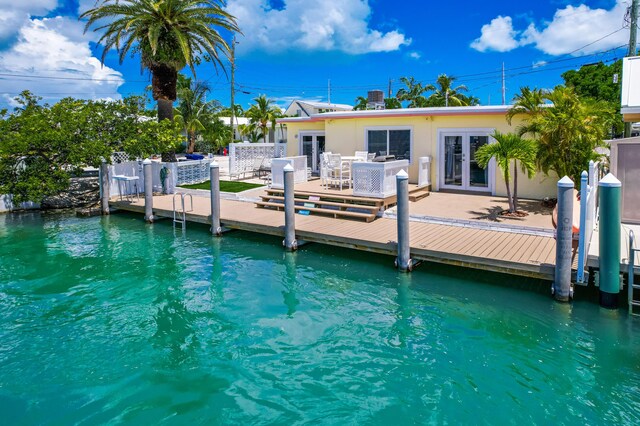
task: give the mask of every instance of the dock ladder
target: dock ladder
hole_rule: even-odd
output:
[[[193,211],[193,199],[191,194],[179,193],[175,193],[173,197],[173,225],[175,229],[176,223],[180,224],[183,230],[186,228],[186,213]],[[176,206],[176,197],[179,197],[180,206]],[[185,200],[188,197],[189,203],[189,207],[187,210]]]
[[[640,290],[640,284],[634,284],[635,264],[635,256],[637,252],[640,252],[640,248],[635,248],[635,238],[634,234],[632,230],[630,230],[629,235],[629,249],[628,272],[628,292],[629,314],[634,315],[634,311],[633,308],[640,306],[640,299],[634,299],[634,290]],[[640,314],[635,314],[636,315],[640,315]]]

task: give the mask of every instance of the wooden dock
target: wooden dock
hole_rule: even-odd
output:
[[[553,276],[555,257],[555,241],[553,237],[429,223],[410,222],[411,259],[422,260],[551,280]],[[316,215],[296,215],[296,235],[299,240],[379,253],[396,257],[397,251],[396,242],[397,226],[395,219],[380,218],[368,223],[360,221]],[[221,220],[223,227],[277,236],[284,236],[284,212],[275,210],[256,207],[254,203],[221,199]],[[193,196],[193,211],[186,213],[187,222],[210,224],[210,198]],[[154,196],[154,216],[173,218],[173,195]],[[144,213],[144,200],[124,201],[113,199],[109,205],[121,210]]]

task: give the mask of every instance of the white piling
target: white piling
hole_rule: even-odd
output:
[[[396,264],[399,270],[405,272],[410,272],[412,269],[412,261],[410,258],[409,221],[409,204],[408,181],[408,175],[403,169],[396,175],[397,211],[397,254]]]
[[[286,250],[291,251],[295,251],[297,248],[297,242],[295,238],[295,216],[294,183],[294,169],[289,163],[283,168],[284,180],[284,198],[285,220],[285,237],[283,244]]]
[[[565,176],[557,184],[558,193],[557,202],[557,214],[556,259],[553,288],[553,293],[556,300],[564,302],[568,302],[572,296],[571,281],[572,249],[573,214],[574,196],[574,183],[569,177]]]
[[[144,184],[145,202],[145,220],[149,223],[153,223],[154,219],[153,214],[153,184],[152,167],[152,163],[150,159],[145,159],[143,162]]]
[[[220,200],[219,165],[216,161],[210,162],[210,186],[211,208],[211,231],[213,235],[220,236],[222,233],[220,222]]]

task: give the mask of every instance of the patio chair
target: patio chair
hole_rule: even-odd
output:
[[[367,151],[355,151],[355,157],[363,161],[367,161],[368,153]]]
[[[342,161],[342,156],[339,154],[330,154],[328,159],[327,168],[328,177],[327,180],[329,185],[337,185],[340,189],[342,191],[344,184],[347,183],[349,188],[351,188],[351,170],[349,162]]]
[[[328,189],[329,166],[329,157],[331,154],[331,152],[325,152],[321,153],[320,162],[320,173],[321,185],[324,189]]]
[[[254,158],[253,163],[252,170],[254,178],[255,177],[260,177],[260,173],[262,165],[264,161],[264,157],[256,157],[258,158]]]
[[[373,159],[377,156],[376,155],[375,153],[369,153],[368,152],[366,161],[370,162],[374,160]]]

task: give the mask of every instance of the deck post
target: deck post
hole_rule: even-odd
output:
[[[553,291],[554,296],[557,301],[568,302],[572,296],[571,281],[572,253],[572,245],[574,190],[574,183],[567,175],[558,181],[557,186],[558,193],[557,202],[557,213],[556,262],[554,274]]]
[[[602,307],[614,309],[618,307],[618,298],[620,287],[621,208],[621,183],[613,174],[609,173],[599,183],[599,267],[600,271],[599,292],[599,300]]]
[[[101,209],[102,215],[110,215],[109,205],[110,191],[110,187],[109,170],[108,165],[104,159],[103,159],[100,166],[99,171],[100,194],[101,200]]]
[[[152,163],[150,159],[145,159],[143,162],[144,184],[145,202],[145,215],[144,219],[149,223],[153,223],[154,219],[153,214],[153,184],[152,167]]]
[[[287,251],[295,251],[297,248],[297,242],[295,238],[295,217],[294,172],[294,168],[288,163],[283,170],[284,180],[283,178],[284,186],[284,199],[285,221],[285,237],[283,244]]]
[[[577,269],[576,282],[580,283],[584,283],[584,274],[586,254],[586,244],[587,246],[586,235],[587,231],[586,227],[587,221],[586,222],[588,194],[588,173],[584,170],[581,175],[580,198],[580,222],[578,256],[578,265]]]
[[[220,198],[219,165],[216,161],[210,162],[210,187],[211,209],[211,231],[212,235],[220,236],[222,233],[220,222]]]
[[[396,174],[397,213],[397,252],[396,265],[399,270],[403,272],[410,272],[412,269],[412,261],[410,257],[409,222],[409,202],[408,179],[408,175],[403,169]]]

